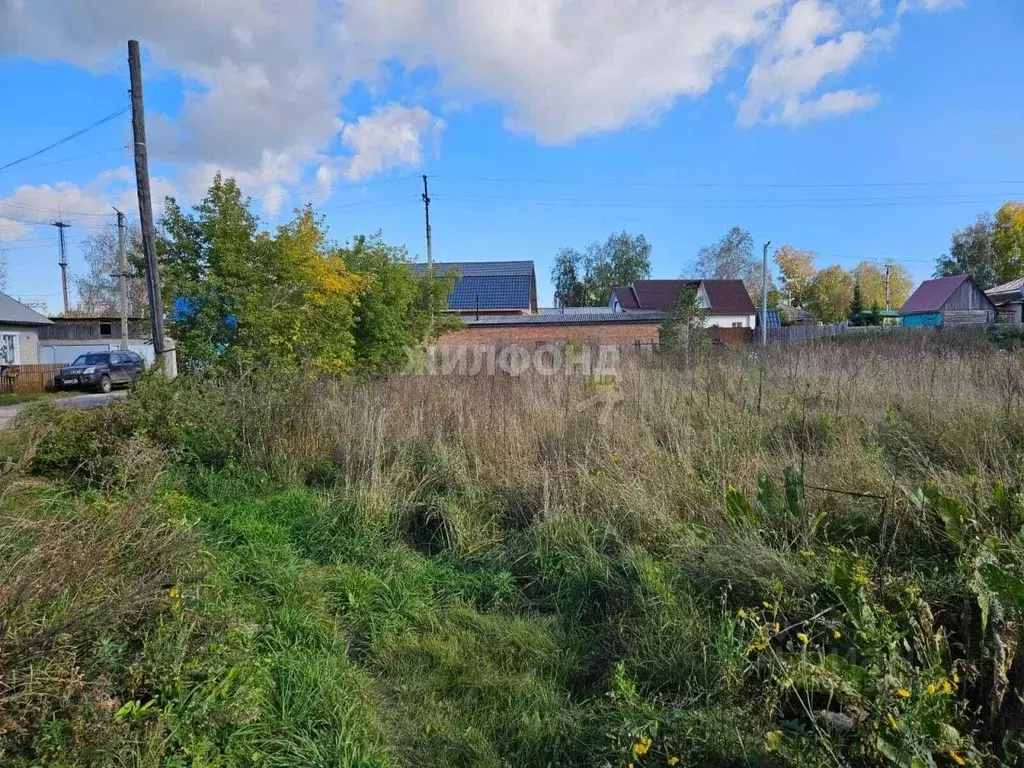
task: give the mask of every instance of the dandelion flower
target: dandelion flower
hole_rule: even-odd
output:
[[[799,642],[804,646],[808,645],[810,641],[809,636],[805,633],[797,633],[796,637]]]
[[[897,720],[891,713],[887,713],[887,719],[890,726],[893,730],[899,730],[899,724]]]
[[[950,750],[949,755],[954,762],[958,765],[967,765],[967,760],[955,750]]]
[[[905,699],[909,699],[911,697],[911,693],[908,689],[904,688],[900,688],[897,692],[898,696]]]
[[[678,764],[680,760],[679,757],[673,756],[666,760],[667,765],[674,766]]]
[[[741,608],[737,610],[737,616],[742,619],[747,617],[747,613],[745,609]]]
[[[929,695],[933,695],[936,693],[937,689],[936,685],[932,684],[929,684],[926,688],[926,693]]]
[[[832,634],[834,640],[838,640],[842,638],[842,634],[839,630],[834,630]]]

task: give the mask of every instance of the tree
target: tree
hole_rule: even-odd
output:
[[[699,300],[699,293],[696,287],[686,287],[681,292],[674,309],[664,319],[659,329],[659,352],[669,355],[684,353],[687,359],[692,345],[706,340],[706,336],[703,332],[705,327],[706,313]]]
[[[117,228],[105,227],[87,237],[83,244],[84,255],[88,268],[85,274],[74,275],[72,279],[78,296],[77,306],[71,314],[119,316],[121,299],[120,289]],[[140,228],[135,224],[127,231],[126,244],[127,270],[131,276],[127,279],[128,317],[148,317],[148,295],[145,276],[145,260],[142,250]]]
[[[827,323],[836,323],[846,317],[852,303],[854,283],[853,277],[839,266],[835,265],[817,272],[810,284],[810,291],[806,308],[821,321]]]
[[[785,243],[775,251],[774,259],[781,276],[781,290],[788,298],[788,303],[795,307],[804,307],[807,301],[811,282],[815,274],[814,260],[815,256],[812,252],[795,248]]]
[[[555,290],[554,295],[555,305],[561,307],[573,307],[584,306],[586,301],[587,288],[584,284],[583,277],[580,273],[583,263],[582,253],[570,248],[563,248],[556,255],[551,277]]]
[[[957,230],[952,234],[950,251],[936,260],[935,277],[968,274],[981,289],[986,289],[998,284],[996,258],[993,242],[994,221],[990,215],[980,215],[973,225]]]
[[[709,279],[749,279],[761,267],[754,255],[754,243],[750,233],[738,227],[732,227],[724,237],[715,244],[702,247],[697,254],[696,263],[697,276]]]
[[[852,271],[855,280],[860,286],[864,306],[872,306],[877,305],[881,308],[885,306],[885,264],[879,264],[868,261],[862,261]],[[910,295],[913,285],[913,281],[907,269],[898,263],[890,261],[888,265],[889,269],[889,295],[891,308],[900,308]]]
[[[996,282],[1001,284],[1024,276],[1024,203],[1007,202],[997,211],[992,229],[992,246],[994,254],[996,271]]]
[[[853,325],[862,325],[864,319],[862,315],[864,308],[860,283],[855,280],[853,288],[853,292],[850,309],[849,319]]]
[[[322,224],[309,207],[296,212],[295,217],[272,234],[259,231],[258,223],[233,179],[223,179],[218,173],[205,199],[188,215],[170,198],[162,222],[164,233],[161,245],[167,300],[174,308],[169,329],[185,365],[207,368],[228,365],[275,367],[333,373],[348,371],[355,366],[355,304],[371,280],[352,272],[338,254],[328,247]]]
[[[379,232],[369,237],[357,236],[350,246],[340,249],[339,255],[351,271],[369,278],[367,287],[360,293],[356,309],[353,329],[355,364],[360,370],[382,372],[398,371],[408,360],[408,350],[419,345],[426,335],[432,313],[435,320],[434,333],[462,322],[457,317],[440,313],[457,277],[454,273],[417,276],[413,271],[405,248],[385,245]]]
[[[555,301],[560,306],[605,306],[609,301],[612,293],[616,288],[650,276],[651,268],[650,261],[651,247],[643,235],[634,236],[624,231],[611,234],[604,243],[593,243],[582,253],[572,248],[563,248],[557,253],[551,275],[555,290]]]

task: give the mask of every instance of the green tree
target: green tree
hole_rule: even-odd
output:
[[[355,364],[360,370],[382,372],[399,370],[407,361],[409,350],[420,345],[430,329],[435,334],[461,324],[459,317],[441,313],[456,279],[456,274],[415,275],[405,248],[384,244],[379,232],[369,237],[357,236],[350,245],[339,250],[339,255],[351,271],[367,278],[367,284],[360,294],[355,308],[353,330]]]
[[[807,309],[821,321],[827,323],[837,323],[847,316],[853,300],[854,278],[839,266],[835,265],[818,271],[811,282]]]
[[[861,286],[859,281],[855,280],[853,288],[849,319],[853,325],[859,325],[863,324],[864,320],[862,316],[864,309],[862,298]]]
[[[968,274],[980,288],[987,289],[998,283],[998,271],[996,261],[996,254],[993,243],[994,222],[991,215],[980,215],[974,224],[955,231],[952,236],[949,253],[943,255],[937,259],[934,273],[936,277]]]
[[[801,250],[785,243],[775,251],[774,260],[779,270],[781,278],[781,290],[788,298],[788,303],[795,307],[804,307],[807,301],[811,282],[815,274],[814,260],[815,256],[811,251]]]
[[[570,248],[564,248],[557,254],[551,275],[555,290],[555,301],[561,306],[605,306],[609,301],[612,293],[616,288],[650,276],[651,268],[650,262],[651,246],[643,235],[631,235],[624,231],[611,234],[604,243],[593,243],[583,252]]]
[[[359,295],[372,281],[350,271],[340,256],[328,247],[322,223],[309,208],[297,211],[293,220],[279,227],[274,235],[262,231],[233,179],[224,179],[218,173],[204,200],[186,215],[172,198],[167,201],[161,246],[167,300],[173,307],[169,327],[185,366],[214,367],[226,365],[269,366],[333,373],[348,371],[355,365],[354,310]]]
[[[583,266],[583,255],[574,249],[564,247],[556,255],[551,277],[554,288],[554,297],[556,306],[563,307],[573,307],[584,306],[586,302],[587,289],[581,273]]]
[[[706,341],[706,335],[704,331],[707,313],[700,304],[698,288],[689,285],[681,291],[675,307],[664,319],[659,329],[659,352],[668,355],[685,355],[687,359],[692,348]]]

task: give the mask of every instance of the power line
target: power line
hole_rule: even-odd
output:
[[[107,213],[76,212],[72,211],[64,211],[60,208],[45,208],[17,202],[12,200],[0,200],[0,204],[5,205],[10,205],[22,208],[41,212],[49,214],[54,213],[61,213],[69,216],[78,217],[108,217],[112,215]]]
[[[466,181],[479,181],[501,183],[523,183],[565,185],[688,188],[856,188],[885,187],[946,186],[989,186],[1020,185],[1024,184],[1024,180],[1005,180],[983,181],[964,180],[960,181],[943,180],[919,181],[843,182],[807,183],[745,182],[667,182],[628,180],[523,178],[483,176],[465,176],[438,174],[432,178]]]
[[[128,112],[130,107],[126,106],[120,110],[105,117],[41,149],[10,162],[0,167],[0,172],[5,170],[42,154],[75,139],[96,128],[111,121]]]
[[[21,167],[15,170],[20,171],[42,168],[97,156],[109,154],[122,151],[130,148],[126,145],[120,147],[107,149],[52,161],[46,163],[42,163]],[[1,172],[6,173],[16,172],[12,170],[3,171]]]
[[[929,198],[901,198],[879,199],[873,202],[846,199],[778,200],[774,201],[728,200],[668,200],[664,201],[604,200],[579,198],[551,199],[524,197],[453,197],[433,195],[433,199],[454,203],[507,203],[511,202],[550,207],[604,208],[611,207],[627,209],[715,209],[726,210],[739,208],[752,209],[807,208],[811,209],[836,208],[860,208],[905,207],[925,205],[957,205],[966,204],[977,205],[1006,199],[1002,196],[996,197],[953,199]]]

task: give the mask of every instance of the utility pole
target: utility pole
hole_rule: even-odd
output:
[[[767,241],[763,247],[762,284],[761,338],[762,345],[766,345],[767,339],[767,310],[768,282],[767,278],[768,270],[768,251],[771,241]]]
[[[68,265],[66,251],[65,229],[71,225],[59,219],[51,224],[59,229],[59,264],[61,271],[64,313],[67,314],[70,308],[67,269]]]
[[[891,264],[885,264],[885,307],[888,312],[890,309],[890,276]]]
[[[432,251],[432,234],[429,215],[430,199],[428,189],[428,178],[425,174],[422,176],[423,184],[423,189],[422,198],[425,207],[426,239],[426,247],[428,270],[428,275],[432,273],[433,266]]]
[[[127,280],[128,276],[125,243],[125,216],[121,211],[115,208],[117,217],[118,237],[118,272],[120,291],[121,344],[122,351],[128,351],[128,311]]]
[[[163,309],[161,294],[161,288],[157,258],[149,172],[144,111],[140,48],[137,40],[129,40],[128,45],[131,92],[132,123],[134,142],[134,155],[143,250],[147,268],[147,282],[154,348],[156,359],[166,377],[173,379],[176,375],[176,365],[173,355],[168,355],[165,346]]]

